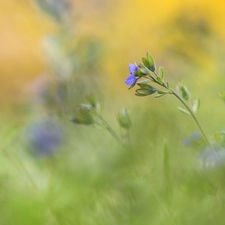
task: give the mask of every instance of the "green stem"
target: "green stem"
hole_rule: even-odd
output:
[[[121,143],[121,146],[125,145],[123,143],[116,133],[113,129],[100,115],[96,115],[101,121],[107,130],[114,138],[120,145]]]
[[[183,98],[179,96],[180,95],[176,93],[173,89],[169,89],[165,84],[164,82],[162,83],[158,82],[155,78],[150,75],[151,79],[153,79],[154,82],[170,91],[170,93],[174,95],[185,107],[188,111],[196,123],[202,134],[208,146],[215,151],[212,146],[207,137],[199,121],[194,113],[187,103],[183,100]],[[155,76],[158,77],[158,76],[154,71]]]
[[[149,72],[148,77],[149,75],[148,79],[149,79],[161,86],[170,91],[170,94],[172,94],[183,104],[190,114],[196,123],[202,134],[208,146],[211,148],[216,159],[219,159],[217,154],[215,150],[209,141],[199,121],[194,113],[187,103],[186,103],[180,95],[176,93],[173,89],[169,88],[168,87],[164,82],[162,83],[161,84],[158,80],[151,76],[151,72],[150,74]],[[154,72],[155,76],[158,77],[157,73]]]
[[[187,103],[183,100],[183,98],[178,95],[180,94],[178,94],[172,89],[170,89],[171,93],[172,94],[184,105],[196,123],[202,134],[208,146],[209,146],[213,153],[216,159],[219,160],[219,158],[214,148],[209,141],[199,121],[194,113]],[[168,89],[164,83],[162,86]]]
[[[172,89],[169,90],[171,90],[171,94],[173,94],[186,108],[191,115],[194,120],[199,128],[208,146],[212,148],[212,147],[203,129],[196,116],[192,110],[184,100]]]

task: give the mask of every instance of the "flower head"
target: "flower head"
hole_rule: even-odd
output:
[[[137,77],[133,75],[130,75],[125,81],[126,84],[128,85],[132,85],[137,79]]]
[[[138,69],[138,67],[134,64],[129,64],[129,67],[130,75],[134,75],[135,73]]]
[[[183,145],[186,146],[190,146],[196,143],[201,140],[201,134],[197,131],[196,131],[193,133],[188,137],[183,140]]]
[[[118,112],[118,117],[117,117],[119,124],[122,128],[129,129],[131,126],[131,120],[127,110],[125,109],[123,109],[119,114]]]
[[[35,153],[42,156],[49,156],[56,152],[57,149],[59,148],[63,141],[63,133],[62,128],[58,122],[52,119],[46,118],[44,118],[39,121],[35,122],[35,123],[28,126],[26,130],[26,135],[28,142],[28,143],[34,152]]]
[[[200,154],[198,158],[200,163],[203,168],[213,169],[214,168],[224,167],[225,163],[225,149],[219,146],[214,145],[213,147],[208,147],[201,153]]]
[[[138,67],[134,64],[129,64],[129,69],[130,75],[125,81],[126,84],[128,85],[132,85],[137,79],[138,78],[134,75],[135,73],[138,69]]]

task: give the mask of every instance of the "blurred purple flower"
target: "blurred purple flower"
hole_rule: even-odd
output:
[[[198,156],[199,161],[203,168],[217,168],[225,165],[225,149],[221,147],[217,146],[213,146],[213,149],[209,147],[205,148],[203,152]]]
[[[46,73],[42,74],[36,78],[30,83],[27,86],[24,93],[29,99],[32,103],[38,103],[42,104],[46,103],[47,99],[50,94],[50,92],[49,90],[53,82],[48,74],[44,74]]]
[[[130,75],[125,81],[126,84],[130,86],[131,85],[137,80],[137,77],[133,76],[135,75]]]
[[[60,146],[62,144],[64,135],[63,134],[62,128],[57,121],[50,119],[45,119],[37,123],[35,123],[29,126],[26,131],[27,131],[27,139],[30,146],[34,151],[36,153],[40,155],[47,156],[51,155],[51,154],[55,153]]]
[[[134,75],[135,73],[138,69],[138,67],[134,64],[129,64],[129,67],[130,75]]]
[[[137,76],[136,78],[135,73],[138,69],[138,67],[134,64],[129,64],[129,69],[130,75],[125,81],[125,82],[127,85],[131,85],[137,80]]]
[[[183,145],[186,146],[190,146],[194,143],[200,140],[201,140],[201,134],[197,131],[194,132],[188,137],[183,140]]]

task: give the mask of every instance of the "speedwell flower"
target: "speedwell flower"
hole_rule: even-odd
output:
[[[138,69],[138,67],[134,64],[129,64],[129,67],[130,75],[125,81],[125,82],[127,85],[131,85],[137,80],[137,76],[136,78],[135,73]]]
[[[59,148],[62,144],[64,139],[64,134],[61,125],[56,121],[52,119],[48,118],[43,118],[43,119],[28,126],[25,132],[30,148],[32,148],[33,152],[41,156],[49,156],[55,153]]]
[[[134,64],[129,64],[129,67],[130,75],[134,75],[135,73],[138,69],[138,67]]]

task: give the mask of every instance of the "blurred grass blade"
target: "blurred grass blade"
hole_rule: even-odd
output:
[[[164,174],[167,185],[169,182],[169,176],[170,172],[169,163],[169,153],[167,145],[165,140],[164,142],[163,156],[163,160]]]

